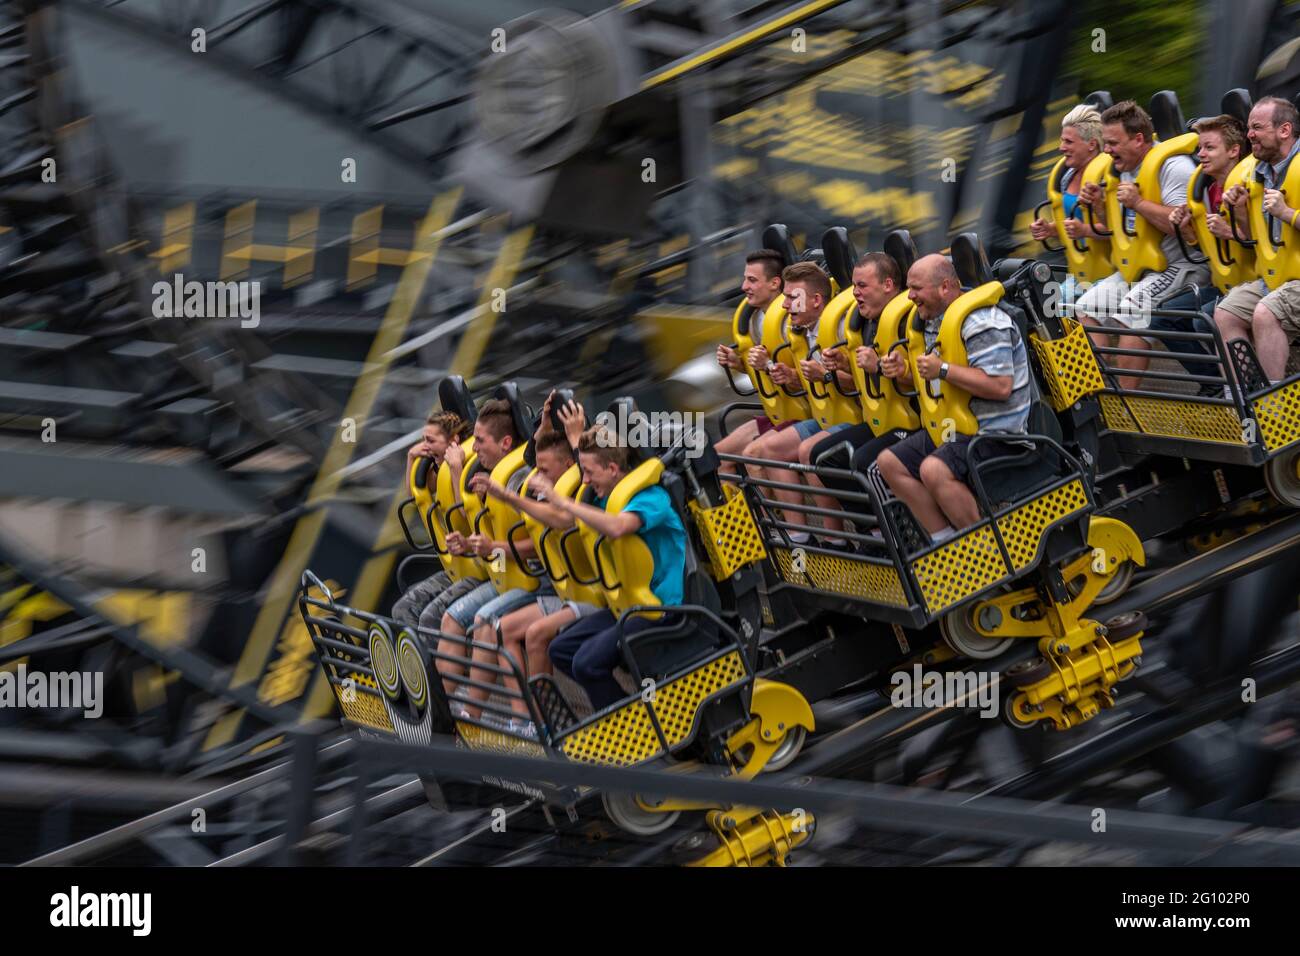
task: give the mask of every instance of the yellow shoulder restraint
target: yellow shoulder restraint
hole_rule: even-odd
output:
[[[1251,156],[1249,173],[1245,180],[1249,190],[1249,209],[1257,275],[1264,280],[1269,289],[1276,289],[1285,282],[1300,278],[1300,232],[1283,222],[1265,213],[1262,206],[1264,185],[1258,178],[1256,161]],[[1300,205],[1300,162],[1292,161],[1281,184],[1281,190],[1288,206],[1294,208]]]
[[[616,617],[627,608],[637,605],[657,606],[661,603],[650,588],[654,567],[653,559],[648,547],[639,534],[628,534],[616,539],[604,539],[599,547],[604,580],[614,587],[605,587],[606,599],[609,607]],[[621,513],[635,494],[657,484],[663,471],[663,462],[655,457],[641,463],[621,479],[611,492],[604,509],[609,514]],[[639,615],[651,620],[658,619],[661,613]]]
[[[1104,185],[1106,191],[1107,227],[1110,231],[1112,265],[1127,282],[1135,282],[1148,272],[1161,272],[1169,265],[1160,244],[1165,234],[1139,214],[1133,213],[1134,224],[1131,230],[1126,226],[1125,215],[1130,211],[1119,203],[1116,192],[1120,179],[1114,172],[1112,163],[1106,163]],[[1197,147],[1200,138],[1194,133],[1187,133],[1154,144],[1144,159],[1135,181],[1143,198],[1160,203],[1159,175],[1164,162],[1174,156],[1191,154]]]
[[[874,336],[870,342],[863,339],[864,320],[859,316],[849,322],[846,331],[846,348],[863,412],[863,419],[877,436],[896,429],[914,431],[920,427],[920,419],[910,399],[898,393],[893,380],[881,375],[868,375],[855,361],[854,354],[857,348],[864,345],[871,347],[882,359],[898,345],[906,346],[907,324],[915,311],[915,307],[904,292],[897,295],[887,303],[875,327]]]
[[[598,607],[605,605],[603,594],[597,586],[580,584],[568,570],[571,562],[578,577],[589,582],[595,575],[588,554],[581,546],[573,546],[572,540],[566,548],[561,543],[564,533],[548,527],[525,513],[523,518],[539,555],[545,555],[545,563],[558,595],[566,600],[593,604]],[[554,496],[574,497],[580,484],[581,470],[575,463],[554,484]],[[536,468],[524,483],[521,493],[526,492]],[[565,554],[570,559],[566,563]]]
[[[855,396],[846,396],[841,393],[837,384],[807,380],[800,369],[799,377],[806,392],[811,415],[825,429],[835,424],[856,424],[862,421],[861,411]],[[835,296],[824,309],[818,322],[816,344],[819,351],[825,351],[845,340],[843,333],[848,315],[857,306],[851,289],[847,289]],[[796,364],[811,357],[806,337],[792,334],[790,341]]]
[[[953,434],[974,435],[978,433],[978,421],[968,406],[973,396],[944,379],[923,380],[917,369],[916,359],[927,352],[923,332],[914,320],[908,327],[909,364],[920,402],[922,423],[937,447]],[[942,360],[952,365],[968,365],[968,359],[961,332],[965,319],[975,310],[996,305],[1003,298],[1004,288],[1000,282],[991,281],[964,293],[951,303],[945,311],[935,344],[929,351],[936,351]]]
[[[1226,221],[1228,217],[1224,208],[1210,210],[1207,205],[1209,188],[1213,180],[1199,164],[1188,184],[1187,205],[1201,251],[1206,255],[1214,286],[1224,292],[1246,281],[1255,279],[1255,260],[1253,251],[1235,240],[1228,240],[1212,235],[1205,218],[1211,212],[1223,215]],[[1239,163],[1231,172],[1225,182],[1225,191],[1235,184],[1242,182],[1241,172],[1243,164]]]
[[[519,513],[499,498],[488,495],[485,501],[477,496],[462,490],[476,532],[483,534],[494,540],[503,541],[511,528],[521,520]],[[538,588],[539,580],[521,569],[508,546],[502,554],[491,558],[486,562],[489,577],[500,595],[513,587],[532,592]],[[490,478],[505,487],[513,474],[525,465],[524,458],[525,444],[521,444],[506,454],[491,472]]]
[[[452,485],[450,468],[439,468],[436,480],[434,519],[431,523],[440,553],[440,559],[449,576],[456,580],[467,578],[484,578],[485,574],[479,562],[471,556],[452,556],[446,552],[446,536],[448,531],[457,531],[466,536],[473,532],[466,513],[459,509],[453,511],[455,504],[455,490]],[[465,453],[465,472],[474,458],[473,448],[474,440],[472,436],[460,444]]]
[[[1060,185],[1066,169],[1066,160],[1062,156],[1054,166],[1048,178],[1047,191],[1059,240],[1063,245],[1069,271],[1078,281],[1095,282],[1114,272],[1110,259],[1110,244],[1107,240],[1094,238],[1084,239],[1071,239],[1065,232],[1064,194]],[[1097,181],[1102,167],[1097,160],[1110,161],[1104,153],[1093,159],[1085,169],[1076,171],[1080,184],[1091,181]]]

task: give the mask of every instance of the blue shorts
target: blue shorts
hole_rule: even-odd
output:
[[[801,441],[808,439],[822,430],[821,424],[815,419],[808,419],[797,422],[794,427]]]
[[[526,591],[520,588],[513,588],[501,595],[490,581],[479,586],[453,603],[446,612],[466,633],[470,630],[476,617],[493,624],[500,618],[533,602],[545,594],[554,593],[547,584],[534,591]]]

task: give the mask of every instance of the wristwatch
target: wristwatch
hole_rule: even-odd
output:
[[[823,383],[830,384],[834,379],[834,373],[829,370],[823,373],[822,379]]]
[[[942,380],[946,380],[949,370],[949,363],[945,362],[942,362],[939,368],[938,377]]]

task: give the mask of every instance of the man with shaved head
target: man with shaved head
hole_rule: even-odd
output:
[[[1008,314],[995,306],[974,310],[964,319],[960,332],[969,364],[950,363],[934,350],[947,308],[961,295],[960,282],[951,262],[940,254],[919,258],[907,275],[908,295],[915,304],[922,323],[926,353],[915,358],[916,371],[928,382],[939,378],[970,395],[969,408],[978,423],[979,434],[1025,432],[1032,398],[1026,349],[1018,328]],[[969,487],[971,462],[969,448],[973,435],[954,434],[938,448],[924,428],[879,454],[878,469],[896,496],[906,504],[934,541],[941,541],[979,520],[979,508]],[[903,356],[895,351],[881,361],[882,372],[908,390],[915,387]],[[978,462],[1010,453],[1002,442],[982,442],[975,450]]]

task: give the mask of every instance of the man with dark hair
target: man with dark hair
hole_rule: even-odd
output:
[[[1214,315],[1224,340],[1244,338],[1253,343],[1262,370],[1271,383],[1284,378],[1290,344],[1300,332],[1300,280],[1289,280],[1270,292],[1264,279],[1235,286],[1219,303]],[[1255,175],[1264,188],[1260,202],[1265,221],[1275,241],[1280,240],[1282,223],[1297,229],[1300,211],[1290,206],[1281,190],[1286,174],[1300,147],[1300,118],[1294,105],[1281,97],[1266,97],[1255,103],[1249,116],[1247,134],[1256,162]],[[1238,183],[1223,198],[1233,206],[1239,231],[1248,219],[1249,190]]]
[[[832,296],[830,277],[813,262],[798,262],[786,268],[782,275],[785,293],[785,305],[789,316],[788,337],[803,336],[808,343],[808,353],[813,351],[821,317]],[[823,432],[820,422],[813,417],[798,422],[791,428],[770,432],[761,436],[744,449],[745,456],[791,463],[799,462],[800,446],[815,435],[837,433],[849,425],[835,425]],[[769,364],[771,380],[779,387],[803,387],[801,376],[815,376],[819,381],[832,374],[837,378],[843,391],[851,391],[854,383],[849,371],[831,371],[815,360],[806,360],[799,371],[780,363]],[[801,476],[797,471],[771,466],[751,466],[746,469],[754,477],[794,484],[800,484]],[[773,498],[797,506],[802,503],[803,493],[791,490],[773,489]],[[794,508],[782,511],[785,521],[806,528],[806,515]],[[808,530],[791,530],[788,537],[796,544],[808,542]]]
[[[463,659],[468,656],[462,637],[477,625],[495,626],[498,618],[538,599],[538,592],[515,588],[501,594],[490,580],[450,604],[443,616],[440,629],[447,635],[438,645],[439,654]],[[495,399],[484,403],[479,411],[474,430],[474,447],[478,468],[468,483],[469,490],[482,499],[486,494],[492,470],[523,440],[517,432],[510,402]],[[452,531],[447,536],[448,550],[457,555],[473,554],[485,560],[491,559],[494,553],[509,554],[509,545],[477,532],[468,536]],[[444,678],[444,686],[449,696],[463,685],[448,679],[449,675],[464,675],[465,668],[460,659],[437,658],[435,665]],[[453,446],[447,452],[447,462],[452,471],[453,486],[459,489],[465,459],[459,446]],[[522,463],[507,479],[506,488],[517,492],[530,470]],[[478,716],[477,707],[454,700],[452,705],[455,716]],[[526,560],[534,557],[532,541],[520,541],[516,544],[520,557]],[[486,700],[487,691],[471,687],[468,692],[473,701]]]
[[[662,606],[682,604],[684,580],[686,533],[666,491],[656,484],[635,494],[620,513],[606,512],[605,501],[629,471],[629,449],[617,443],[617,438],[598,425],[583,433],[577,449],[584,482],[597,494],[594,505],[550,494],[551,488],[541,485],[549,503],[611,540],[634,534],[641,538],[649,551],[653,564],[650,588]],[[595,709],[600,710],[620,701],[626,694],[612,674],[623,658],[619,642],[620,634],[632,634],[658,623],[635,615],[626,620],[620,632],[614,613],[604,608],[564,629],[550,645],[549,656],[554,666],[577,681],[587,693]]]
[[[1155,134],[1150,116],[1132,101],[1119,102],[1102,113],[1103,150],[1111,156],[1120,180],[1115,193],[1126,222],[1107,225],[1112,232],[1131,227],[1139,215],[1164,235],[1160,245],[1167,264],[1162,272],[1149,272],[1130,286],[1118,270],[1095,284],[1077,300],[1076,311],[1082,321],[1107,325],[1117,329],[1118,347],[1148,352],[1151,343],[1139,333],[1149,327],[1152,309],[1183,289],[1209,283],[1209,268],[1188,259],[1174,234],[1169,215],[1186,202],[1187,186],[1196,164],[1188,155],[1167,157],[1159,171],[1159,195],[1143,196],[1136,181],[1141,166],[1154,144]],[[1096,218],[1102,218],[1104,191],[1098,183],[1084,183],[1079,200],[1092,206]],[[1137,372],[1146,370],[1150,360],[1147,355],[1119,355],[1115,363],[1118,368]],[[1139,388],[1142,378],[1134,374],[1119,377],[1120,388]],[[1090,333],[1096,345],[1106,345],[1111,335],[1104,330]]]
[[[747,255],[741,287],[749,310],[749,336],[754,343],[761,344],[766,309],[780,296],[782,289],[782,259],[779,253],[770,249],[761,249]],[[720,440],[715,446],[716,451],[726,454],[739,454],[755,439],[776,427],[784,427],[790,423],[775,426],[766,415],[759,415],[742,425]],[[746,371],[745,358],[729,345],[721,344],[717,348],[717,362],[729,375],[733,371]],[[723,461],[722,471],[735,472],[735,464]]]

